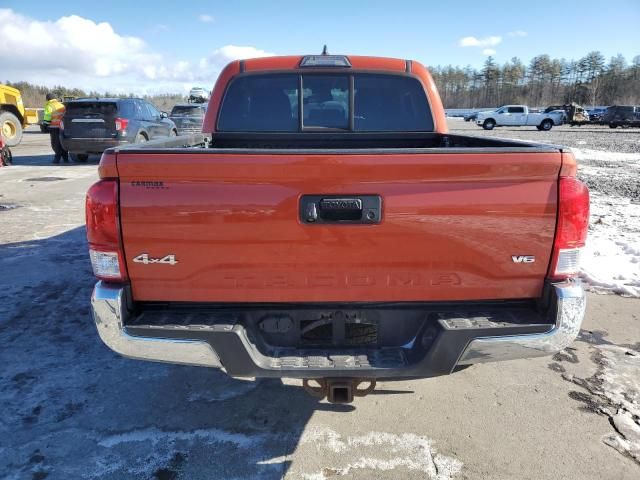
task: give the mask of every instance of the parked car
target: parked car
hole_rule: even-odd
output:
[[[86,161],[89,154],[94,153],[98,154],[109,148],[134,143],[142,143],[150,140],[177,135],[177,128],[174,122],[168,118],[168,113],[159,111],[154,105],[145,100],[136,98],[84,98],[67,102],[60,133],[63,147],[78,161]]]
[[[620,126],[624,128],[631,127],[640,127],[640,106],[612,106],[608,107],[602,119],[603,123],[608,124],[610,128],[616,128]]]
[[[599,123],[602,121],[603,117],[606,112],[607,108],[595,108],[591,109],[586,110],[588,114],[590,123]]]
[[[564,112],[555,111],[547,113],[530,113],[528,107],[523,105],[507,105],[490,112],[480,112],[475,121],[477,125],[481,126],[486,130],[491,130],[496,127],[505,126],[536,126],[538,130],[548,131],[555,125],[561,125],[564,117]]]
[[[169,116],[170,119],[175,123],[178,130],[178,134],[182,135],[202,132],[202,126],[207,107],[207,104],[195,103],[188,103],[184,104],[178,104],[174,106]]]
[[[479,112],[475,111],[477,112],[471,112],[464,115],[463,118],[465,122],[475,121]]]
[[[373,57],[316,55],[234,61],[221,71],[200,133],[185,141],[158,142],[152,149],[120,147],[104,153],[99,170],[102,179],[88,189],[86,204],[88,245],[96,283],[91,302],[98,333],[107,346],[126,357],[217,368],[234,377],[300,378],[309,393],[343,404],[373,391],[377,379],[421,378],[449,374],[470,364],[556,354],[572,343],[579,331],[586,307],[579,276],[579,255],[587,234],[589,203],[588,188],[576,178],[576,161],[569,148],[492,138],[449,134],[442,104],[429,72],[419,62]]]

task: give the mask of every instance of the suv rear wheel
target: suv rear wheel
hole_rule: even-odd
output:
[[[148,141],[148,138],[142,133],[138,133],[135,138],[135,144],[144,143]]]

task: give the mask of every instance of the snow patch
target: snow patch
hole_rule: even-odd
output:
[[[603,356],[603,370],[601,375],[602,385],[604,396],[610,400],[612,404],[623,408],[636,418],[640,419],[640,352],[636,352],[632,350],[614,345],[603,345],[598,347]]]
[[[626,162],[640,162],[640,153],[631,153],[613,152],[578,148],[572,147],[571,150],[578,161],[598,160],[599,161]]]
[[[341,464],[323,468],[320,472],[304,473],[300,474],[301,478],[308,480],[323,480],[327,479],[325,472],[330,472],[330,476],[341,476],[352,475],[355,470],[366,470],[389,471],[404,469],[421,472],[426,478],[440,480],[451,479],[461,471],[463,464],[459,460],[437,453],[432,446],[432,441],[425,437],[410,433],[397,434],[382,432],[370,432],[364,435],[343,438],[340,434],[326,427],[313,427],[302,436],[300,443],[305,444],[313,443],[318,450],[329,450],[340,455]],[[398,478],[404,476],[399,473]]]
[[[579,175],[584,174],[590,179],[591,191],[591,200],[589,234],[581,259],[581,276],[591,290],[602,293],[614,293],[627,296],[640,297],[640,204],[632,202],[632,198],[635,190],[630,180],[636,177],[640,168],[640,153],[625,153],[575,148],[571,148],[579,164]]]
[[[126,443],[151,442],[154,446],[160,443],[174,442],[178,440],[188,441],[192,441],[196,440],[210,444],[219,443],[231,443],[241,448],[248,448],[257,443],[265,441],[262,437],[255,435],[250,437],[242,434],[228,432],[216,429],[201,429],[189,431],[165,431],[154,428],[148,428],[150,429],[136,430],[106,437],[99,441],[99,445],[105,447],[110,448]]]
[[[629,199],[609,197],[592,192],[591,197],[591,212],[588,238],[581,259],[581,277],[588,283],[592,290],[600,292],[607,292],[636,297],[640,297],[640,204],[631,203]]]
[[[618,407],[617,413],[611,417],[617,433],[606,436],[602,441],[621,453],[629,455],[640,463],[640,353],[622,347],[605,345],[598,347],[603,354],[603,368],[600,378],[602,382],[602,393],[613,405]]]

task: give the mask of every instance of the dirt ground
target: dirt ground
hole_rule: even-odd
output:
[[[4,479],[278,479],[386,478],[435,479],[636,479],[640,477],[640,451],[634,460],[631,423],[638,420],[640,400],[640,299],[589,293],[587,314],[580,337],[569,349],[553,357],[473,366],[448,377],[383,383],[375,393],[343,407],[320,402],[303,392],[299,381],[238,381],[210,369],[139,362],[121,358],[100,342],[88,309],[93,282],[85,241],[83,203],[86,188],[97,178],[95,157],[88,164],[52,165],[47,136],[28,131],[21,146],[13,148],[15,166],[0,169],[0,320],[0,477]]]

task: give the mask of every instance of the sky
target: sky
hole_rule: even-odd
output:
[[[500,64],[516,56],[526,63],[535,55],[545,53],[554,58],[577,59],[594,50],[600,50],[607,59],[621,53],[629,62],[640,53],[640,0],[590,1],[521,2],[496,0],[489,2],[458,0],[454,2],[353,0],[295,1],[175,1],[156,0],[152,2],[67,0],[60,2],[40,0],[0,0],[0,81],[27,81],[45,86],[61,85],[91,90],[141,94],[184,93],[194,86],[212,87],[220,70],[231,60],[277,54],[319,54],[326,43],[330,53],[388,56],[417,60],[427,65],[451,65],[480,67],[489,54]]]

